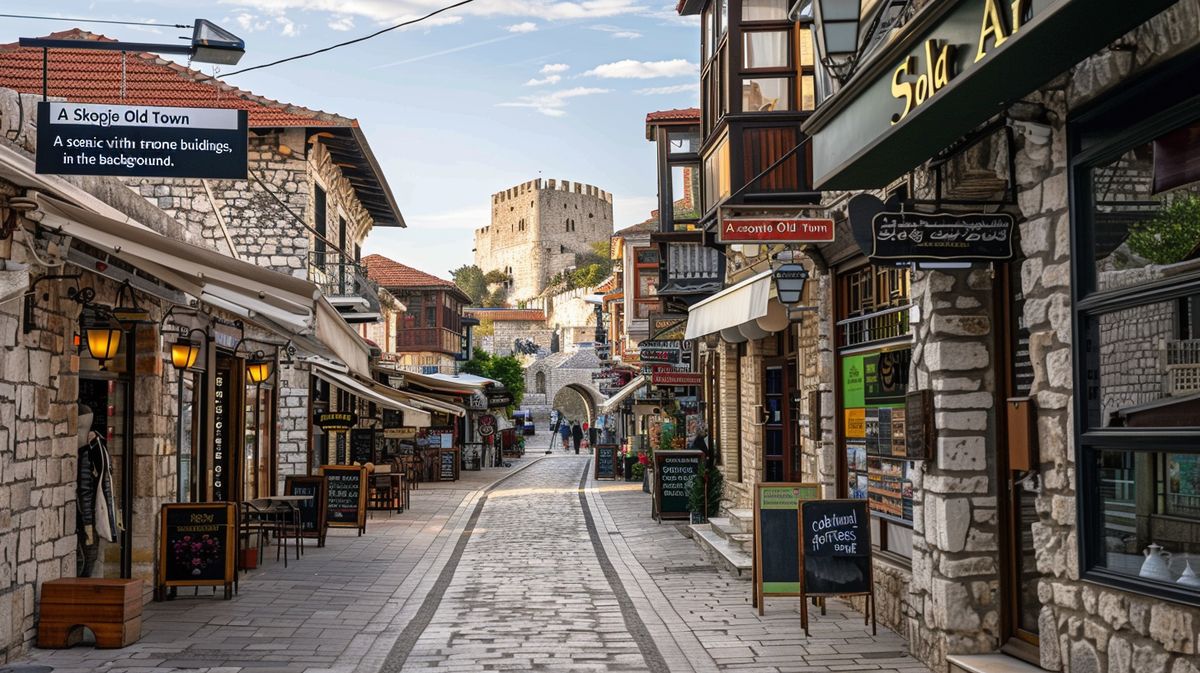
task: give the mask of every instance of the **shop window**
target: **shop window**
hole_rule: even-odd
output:
[[[1081,419],[1076,445],[1078,451],[1082,562],[1087,579],[1129,588],[1200,605],[1200,502],[1200,341],[1197,337],[1195,309],[1200,305],[1200,161],[1200,98],[1166,109],[1147,103],[1135,88],[1073,126],[1074,200],[1074,356],[1081,388],[1075,398],[1077,417]],[[1155,121],[1191,119],[1183,124]],[[1111,133],[1119,118],[1121,133]]]
[[[777,31],[748,31],[743,34],[743,51],[744,67],[748,69],[761,69],[786,68],[789,64],[789,30],[779,30]]]
[[[743,78],[742,83],[742,110],[746,112],[757,112],[786,111],[792,109],[790,97],[790,79],[781,77],[761,78]]]
[[[839,443],[844,456],[844,493],[851,498],[866,499],[873,518],[872,530],[876,546],[898,557],[912,557],[913,490],[912,479],[915,463],[908,458],[904,432],[905,406],[911,360],[911,330],[908,322],[909,270],[868,265],[838,275],[837,336],[840,376]]]

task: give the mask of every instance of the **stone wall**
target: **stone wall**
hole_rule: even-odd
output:
[[[609,193],[590,185],[565,181],[536,179],[491,195],[491,224],[475,230],[475,264],[485,272],[499,269],[513,277],[507,294],[513,304],[540,296],[552,276],[575,265],[575,254],[590,254],[592,242],[607,241],[613,232],[612,198]]]

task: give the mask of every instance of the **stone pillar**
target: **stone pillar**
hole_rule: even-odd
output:
[[[946,654],[992,652],[998,647],[1000,634],[999,564],[995,426],[996,389],[992,303],[993,278],[988,267],[967,271],[941,272],[914,272],[911,295],[923,318],[915,328],[911,390],[932,389],[937,438],[932,459],[918,464],[912,478],[915,493],[912,573],[907,614],[911,651],[931,666],[944,670]]]

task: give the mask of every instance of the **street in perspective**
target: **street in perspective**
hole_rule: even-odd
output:
[[[103,2],[67,0],[0,11],[0,673],[366,673],[528,671],[575,673],[1200,673],[1200,77],[1200,0],[260,0]]]

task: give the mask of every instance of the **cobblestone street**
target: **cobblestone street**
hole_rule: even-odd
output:
[[[834,671],[925,672],[925,668],[906,655],[903,640],[884,629],[873,638],[857,613],[835,600],[827,617],[813,617],[811,639],[802,637],[797,610],[774,600],[763,618],[747,602],[750,585],[712,567],[697,546],[672,525],[655,523],[649,516],[649,498],[636,483],[591,481],[589,457],[544,453],[537,447],[509,468],[469,472],[456,484],[426,484],[413,493],[411,511],[395,516],[375,514],[364,537],[334,531],[323,549],[308,546],[304,557],[285,568],[270,553],[264,566],[243,576],[240,593],[230,602],[183,592],[178,600],[147,606],[142,641],[124,650],[99,650],[84,646],[60,651],[35,650],[32,663],[52,666],[55,673],[196,671],[207,673],[367,673],[407,671],[745,671],[815,673]]]

